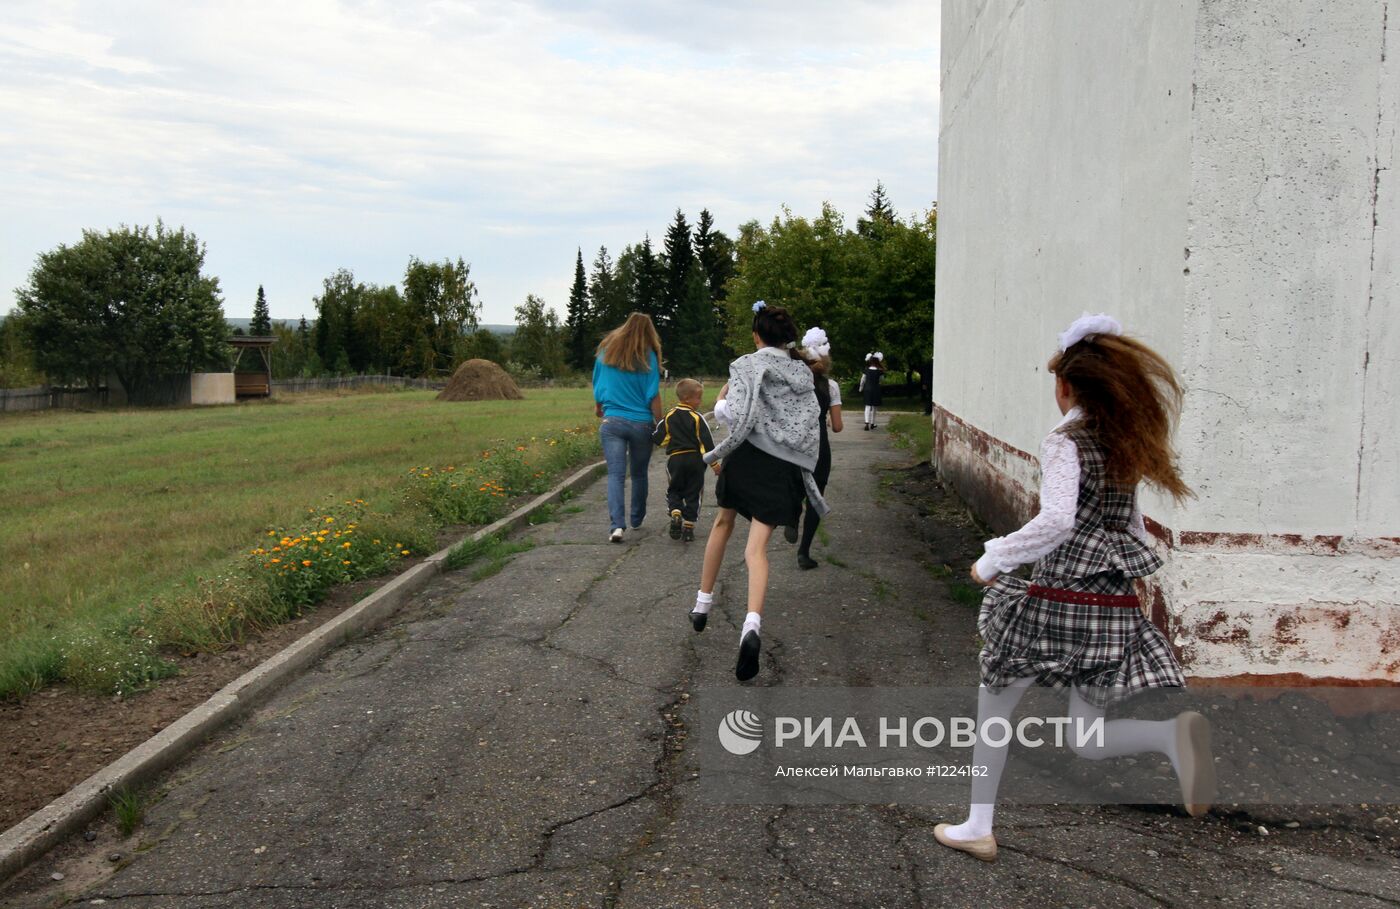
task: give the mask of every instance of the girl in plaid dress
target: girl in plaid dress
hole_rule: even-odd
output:
[[[1132,582],[1156,571],[1162,563],[1152,549],[1135,496],[1141,480],[1180,500],[1191,494],[1177,470],[1170,440],[1182,393],[1171,367],[1144,344],[1122,336],[1120,324],[1106,315],[1085,315],[1060,336],[1060,350],[1049,363],[1062,420],[1041,444],[1040,512],[1016,533],[989,541],[971,573],[974,580],[987,587],[978,622],[983,641],[977,728],[994,718],[1009,720],[1024,691],[1032,684],[1069,689],[1069,717],[1085,724],[1102,719],[1104,706],[1143,689],[1183,686],[1182,670],[1162,634],[1142,615]],[[1215,789],[1208,725],[1200,714],[1188,711],[1168,721],[1115,720],[1105,723],[1101,743],[1074,748],[1080,756],[1095,759],[1146,752],[1166,754],[1177,774],[1187,811],[1194,817],[1206,811]],[[977,741],[972,763],[987,770],[975,780],[969,816],[963,824],[935,826],[938,842],[990,862],[996,856],[992,827],[996,794],[1008,746],[993,747]],[[1005,573],[1034,562],[1030,584]]]

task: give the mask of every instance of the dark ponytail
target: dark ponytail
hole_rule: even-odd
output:
[[[801,359],[797,349],[798,331],[794,320],[784,307],[755,304],[756,308],[753,319],[752,329],[767,346],[785,349],[792,359]]]

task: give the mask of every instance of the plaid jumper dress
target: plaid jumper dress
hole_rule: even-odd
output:
[[[986,591],[977,623],[984,642],[980,655],[981,683],[996,691],[1016,679],[1034,676],[1039,684],[1053,688],[1076,687],[1089,702],[1102,706],[1143,689],[1184,686],[1182,671],[1165,638],[1138,608],[1085,605],[1053,601],[1029,594],[1027,581],[1003,575]],[[1135,490],[1107,482],[1105,454],[1093,435],[1076,422],[1062,430],[1077,446],[1080,465],[1079,488],[1074,528],[1070,538],[1034,564],[1031,584],[1062,590],[1122,596],[1133,594],[1133,579],[1151,574],[1162,565],[1160,558],[1128,529],[1135,507]]]

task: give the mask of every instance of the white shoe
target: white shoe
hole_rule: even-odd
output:
[[[622,543],[623,541],[624,529],[620,527],[612,529],[609,540],[614,543]]]

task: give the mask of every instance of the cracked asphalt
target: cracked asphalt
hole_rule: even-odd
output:
[[[699,687],[731,685],[743,597],[742,542],[732,542],[709,630],[696,636],[685,619],[702,554],[712,477],[699,541],[684,548],[665,534],[663,458],[652,464],[652,514],[624,545],[610,544],[601,481],[524,536],[535,543],[492,577],[474,581],[472,569],[445,574],[379,631],[339,649],[158,783],[143,825],[125,841],[106,823],[93,844],[76,838],[0,892],[5,905],[32,907],[74,903],[136,907],[668,907],[1341,906],[1400,906],[1400,866],[1394,842],[1375,842],[1341,810],[1260,836],[1256,818],[1231,813],[1194,821],[1169,808],[1008,806],[998,816],[1002,858],[988,866],[935,844],[933,823],[961,818],[957,807],[716,805],[698,793],[687,701]],[[899,476],[877,468],[906,460],[883,431],[836,435],[827,541],[815,548],[822,568],[800,573],[788,543],[772,543],[772,593],[764,624],[762,685],[879,686],[975,684],[975,615],[926,570],[931,565],[964,566],[979,549],[976,532],[949,501],[940,506],[901,494]]]

